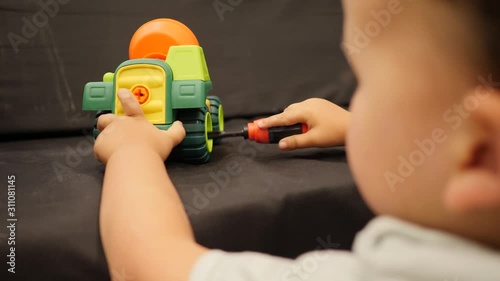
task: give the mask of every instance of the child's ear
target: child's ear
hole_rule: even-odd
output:
[[[454,157],[456,161],[454,174],[450,178],[444,191],[444,200],[446,208],[450,211],[456,213],[464,213],[492,209],[500,209],[500,89],[489,89],[483,89],[482,94],[473,96],[479,103],[478,107],[470,111],[470,117],[464,122],[463,127],[457,129],[457,133],[452,144]]]

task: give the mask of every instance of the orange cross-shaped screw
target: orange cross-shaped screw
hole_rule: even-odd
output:
[[[149,90],[144,86],[135,86],[132,90],[131,92],[141,105],[145,103],[149,98]]]

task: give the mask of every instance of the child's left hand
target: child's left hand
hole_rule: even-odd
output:
[[[146,119],[138,101],[134,98],[129,90],[124,89],[120,89],[118,93],[118,97],[123,107],[126,116],[119,116],[112,114],[101,115],[98,120],[97,127],[101,132],[96,140],[94,148],[94,153],[97,159],[105,164],[116,152],[134,150],[134,149],[151,151],[157,154],[164,160],[168,157],[174,147],[180,143],[185,137],[185,131],[181,122],[177,121],[166,131],[159,130]]]

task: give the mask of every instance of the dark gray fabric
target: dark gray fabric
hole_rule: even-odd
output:
[[[237,1],[218,0],[212,1],[194,0],[190,1],[152,0],[141,1],[97,0],[80,1],[62,0],[1,0],[0,5],[0,136],[9,134],[72,130],[87,128],[92,121],[94,114],[80,111],[84,83],[91,81],[99,81],[105,72],[115,70],[119,63],[128,58],[128,45],[131,37],[137,28],[151,19],[166,17],[178,19],[190,27],[197,36],[204,49],[214,87],[212,94],[222,97],[227,117],[263,115],[279,112],[287,105],[311,97],[325,97],[341,105],[347,105],[350,99],[354,80],[340,49],[342,15],[340,1],[323,0],[307,1],[300,0],[282,1],[247,0]],[[24,18],[33,24],[33,16],[43,9],[38,3],[61,1],[58,13],[44,21],[43,17],[37,21],[41,27],[36,27],[28,33],[23,33]],[[18,53],[12,46],[8,34],[26,37],[27,43],[20,43]],[[219,6],[225,3],[238,4],[218,13],[214,5]]]
[[[173,1],[157,0],[138,1],[1,0],[0,7],[0,176],[4,179],[10,174],[16,174],[17,197],[16,278],[5,279],[6,261],[5,231],[7,194],[4,187],[0,191],[0,260],[0,280],[110,280],[99,237],[98,214],[104,167],[92,157],[92,141],[84,130],[92,127],[95,112],[81,112],[82,89],[86,82],[100,80],[105,72],[112,71],[128,57],[128,45],[133,32],[142,24],[154,18],[167,17],[181,20],[194,31],[204,49],[214,87],[212,94],[221,96],[227,117],[234,118],[226,124],[229,129],[240,129],[248,120],[239,119],[277,113],[289,104],[311,97],[322,97],[344,106],[348,104],[356,82],[340,50],[342,13],[339,0],[242,1],[212,0]],[[354,235],[372,216],[358,194],[348,169],[343,149],[311,149],[287,153],[282,152],[274,145],[256,145],[239,139],[223,140],[215,149],[211,163],[199,166],[168,162],[167,167],[189,214],[198,242],[209,247],[232,251],[253,250],[291,258],[309,250],[326,247],[349,249]],[[29,34],[23,33],[23,29],[41,9],[40,3],[61,3],[56,11]],[[15,51],[10,41],[13,35],[28,37]]]
[[[232,251],[251,250],[289,257],[293,257],[308,250],[327,247],[349,249],[355,233],[362,228],[372,216],[357,192],[348,169],[343,149],[311,149],[294,152],[282,152],[274,145],[255,145],[240,139],[230,139],[215,147],[212,162],[200,166],[171,162],[167,162],[167,169],[187,209],[198,241],[205,246]],[[18,141],[0,143],[0,176],[5,179],[9,174],[16,174],[18,228],[16,250],[17,280],[109,280],[98,231],[98,213],[104,167],[93,158],[89,140],[84,135],[75,137]],[[0,222],[6,222],[6,190],[0,193]],[[234,120],[227,124],[229,129],[241,128],[245,120]],[[6,248],[2,241],[0,247],[1,261],[6,258]],[[6,272],[4,262],[0,274]]]

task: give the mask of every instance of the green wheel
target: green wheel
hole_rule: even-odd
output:
[[[220,100],[217,96],[207,96],[208,101],[209,99],[210,107],[210,113],[212,118],[213,124],[213,131],[217,132],[218,131],[224,131],[224,112],[222,104]],[[220,139],[216,139],[215,142],[217,145],[220,141]]]
[[[207,134],[213,130],[212,118],[210,112],[205,108],[198,109],[187,109],[178,111],[177,119],[182,122],[186,131],[186,137],[182,142],[173,152],[173,157],[187,163],[194,164],[202,164],[208,162],[211,157],[211,154],[213,146],[213,140],[209,139],[208,138]]]

